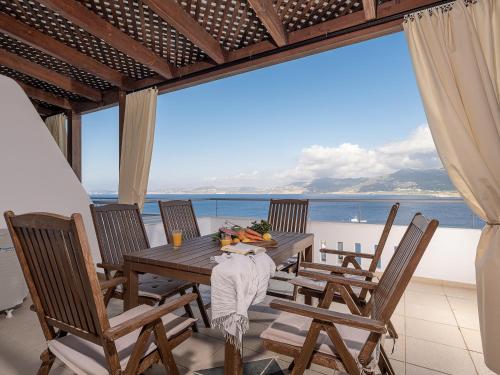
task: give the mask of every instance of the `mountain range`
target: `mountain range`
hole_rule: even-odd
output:
[[[249,186],[231,187],[205,186],[189,189],[177,189],[158,191],[149,193],[194,194],[328,194],[412,194],[445,195],[456,195],[457,192],[444,169],[402,169],[387,175],[370,178],[361,177],[357,178],[337,178],[333,177],[317,178],[310,181],[298,181],[285,185],[266,189]]]
[[[307,193],[372,193],[376,192],[391,193],[434,193],[454,192],[456,191],[452,183],[444,169],[429,169],[425,170],[409,169],[403,169],[387,175],[371,178],[324,178],[316,179],[305,185],[304,188]]]

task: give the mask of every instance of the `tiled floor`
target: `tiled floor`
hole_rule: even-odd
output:
[[[493,374],[484,366],[479,329],[475,291],[470,289],[450,287],[413,281],[409,286],[393,317],[392,321],[400,336],[393,348],[393,341],[389,339],[385,341],[385,346],[397,374],[417,375],[430,374]],[[16,310],[12,319],[0,318],[0,375],[20,375],[35,374],[40,362],[39,355],[45,346],[44,340],[34,313],[29,310],[29,303],[27,300],[20,309]],[[200,332],[174,350],[174,354],[182,374],[187,374],[197,370],[221,366],[224,358],[224,343],[219,332],[203,328],[201,322]],[[276,358],[280,366],[286,370],[291,359],[264,350],[259,339],[259,334],[275,317],[276,312],[263,304],[252,308],[250,315],[251,321],[250,330],[244,340],[244,361],[251,361],[264,358]],[[325,374],[334,374],[332,370],[313,365],[307,373],[312,375]],[[57,362],[50,374],[67,375],[72,373]],[[120,301],[113,301],[109,314],[116,314],[121,308]],[[165,373],[162,367],[156,366],[146,373],[152,375]],[[344,311],[344,306],[334,305],[334,309]]]

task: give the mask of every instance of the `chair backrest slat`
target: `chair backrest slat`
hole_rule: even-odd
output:
[[[268,220],[272,230],[277,231],[301,233],[305,233],[306,231],[307,220],[308,214],[309,200],[293,199],[271,199],[269,207]]]
[[[200,237],[200,232],[191,200],[170,200],[168,201],[159,201],[159,207],[168,243],[171,243],[172,239],[172,232],[175,230],[182,230],[182,235],[185,240],[193,238]]]
[[[395,220],[400,204],[396,202],[391,208],[378,243],[374,254],[374,258],[372,260],[368,269],[371,272],[375,272],[383,251],[385,247],[386,242],[393,224]]]
[[[109,326],[98,282],[85,233],[81,216],[77,213],[70,218],[57,215],[38,213],[15,216],[12,212],[6,212],[5,217],[26,280],[38,315],[47,340],[53,339],[53,326],[99,343],[102,331]]]
[[[417,267],[439,223],[437,220],[428,220],[420,214],[416,214],[407,229],[390,261],[380,279],[377,287],[374,291],[369,302],[371,309],[371,318],[388,323],[407,286]],[[360,353],[359,358],[362,363],[366,362],[371,354],[377,342],[374,338],[375,334],[371,334],[372,337],[367,341]]]
[[[119,265],[123,264],[123,255],[148,248],[150,247],[148,238],[138,205],[120,204],[110,204],[101,206],[90,205],[92,215],[102,259],[104,263],[115,265]]]

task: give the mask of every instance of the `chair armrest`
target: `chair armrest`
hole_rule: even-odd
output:
[[[109,271],[123,271],[123,265],[104,263],[97,263],[97,267],[102,268]]]
[[[127,282],[127,278],[122,276],[123,277],[115,277],[108,280],[104,280],[100,281],[100,286],[101,290],[109,289],[110,288],[115,287],[121,284],[125,284]]]
[[[370,259],[374,258],[374,254],[362,253],[347,251],[331,249],[320,249],[320,252],[329,254],[333,254],[347,256],[352,256],[357,257]]]
[[[386,332],[386,327],[384,322],[361,316],[337,312],[326,309],[300,304],[295,302],[275,299],[271,302],[270,307],[278,310],[331,323],[345,325],[366,330],[373,332],[382,334]]]
[[[183,296],[157,307],[152,308],[152,309],[134,317],[126,321],[108,329],[103,332],[104,337],[109,340],[114,340],[156,321],[160,319],[165,315],[174,311],[197,299],[197,293],[190,293]]]
[[[348,286],[356,286],[365,289],[371,290],[375,289],[378,285],[377,283],[370,281],[360,280],[352,278],[316,272],[304,270],[299,270],[298,274],[305,277],[316,280],[329,282],[341,285]]]
[[[327,271],[338,274],[345,274],[354,275],[373,278],[375,276],[372,272],[353,268],[343,267],[331,265],[316,263],[305,262],[301,262],[300,265],[303,268],[307,268],[320,270]]]

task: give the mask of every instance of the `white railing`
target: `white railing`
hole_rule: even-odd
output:
[[[471,284],[475,284],[475,270],[474,266],[475,252],[481,231],[477,229],[449,228],[438,228],[414,276],[444,281]],[[377,243],[383,228],[382,224],[347,223],[315,221],[309,221],[307,230],[315,235],[314,260],[318,262],[325,261],[330,264],[337,264],[338,260],[336,256],[327,255],[326,260],[321,258],[319,250],[321,241],[326,241],[327,247],[337,249],[339,241],[343,246],[344,250],[356,251],[356,247],[362,252],[373,253],[374,247]],[[203,217],[198,220],[202,234],[214,233],[228,221],[241,225],[247,225],[253,220],[248,218]],[[394,225],[389,236],[381,261],[380,270],[383,271],[393,253],[395,247],[399,242],[406,228],[400,225]],[[158,223],[146,224],[152,246],[159,245],[166,242],[162,225]]]

